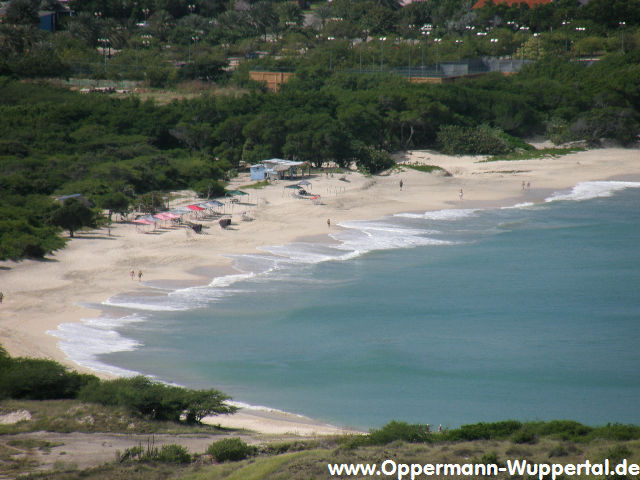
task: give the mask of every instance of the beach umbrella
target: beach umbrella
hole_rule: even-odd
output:
[[[148,225],[155,223],[143,218],[140,218],[138,219],[133,220],[134,223],[136,223]]]
[[[304,180],[299,182],[296,184],[300,186],[312,185],[311,182],[307,181],[308,180]]]
[[[174,214],[181,215],[188,213],[191,213],[191,210],[189,208],[185,207],[179,207],[170,211],[170,213]]]
[[[199,205],[204,206],[205,206],[209,208],[218,207],[224,206],[225,205],[221,202],[215,200],[211,200],[209,201]]]
[[[162,213],[154,215],[155,218],[165,221],[167,220],[171,220],[173,218],[168,215],[170,214],[165,213]]]
[[[168,212],[166,212],[162,214],[169,219],[173,219],[180,218],[180,215],[174,213]]]
[[[232,191],[227,191],[225,194],[225,196],[242,196],[247,195],[249,194],[240,190],[230,190]]]
[[[187,208],[193,211],[201,211],[206,209],[197,205],[188,205]]]
[[[293,185],[289,185],[285,186],[285,188],[294,189],[300,189],[301,187],[300,185],[296,184],[291,184]]]

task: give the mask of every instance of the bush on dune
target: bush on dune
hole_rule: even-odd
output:
[[[140,415],[159,420],[179,421],[182,415],[186,414],[187,423],[199,423],[204,416],[212,414],[226,414],[235,412],[236,408],[223,403],[230,397],[216,390],[193,390],[162,384],[141,376],[131,378],[125,378],[89,384],[79,392],[78,398],[84,401],[128,408]]]

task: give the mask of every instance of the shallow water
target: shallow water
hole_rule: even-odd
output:
[[[272,407],[339,424],[366,428],[379,426],[393,419],[453,426],[471,422],[514,418],[522,420],[568,418],[594,425],[609,422],[640,423],[640,348],[640,183],[589,182],[550,197],[545,204],[486,210],[454,210],[401,214],[376,221],[346,222],[334,237],[340,243],[298,243],[264,248],[264,254],[234,257],[241,274],[215,279],[209,286],[156,291],[150,296],[119,295],[108,300],[109,313],[81,324],[64,324],[54,334],[61,337],[61,347],[79,363],[120,373],[141,372],[165,381],[200,388],[218,387],[243,403]]]

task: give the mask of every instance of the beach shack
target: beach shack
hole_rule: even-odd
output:
[[[258,164],[250,166],[250,176],[251,180],[253,180],[260,181],[265,179],[266,177],[266,168],[264,164]]]
[[[271,179],[276,179],[293,178],[295,174],[295,170],[297,167],[301,167],[307,164],[307,162],[295,161],[273,158],[268,160],[264,160],[262,163],[265,167],[265,175]]]

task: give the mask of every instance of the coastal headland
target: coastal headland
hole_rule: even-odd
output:
[[[222,229],[215,220],[192,220],[204,224],[204,235],[182,228],[160,228],[117,222],[107,229],[80,232],[61,250],[42,261],[0,262],[0,288],[5,296],[0,309],[0,342],[11,355],[54,359],[75,369],[89,371],[69,360],[57,345],[58,339],[48,333],[61,324],[99,316],[95,306],[118,293],[141,290],[165,282],[178,285],[207,284],[214,276],[233,273],[229,254],[250,253],[264,245],[282,245],[300,238],[325,236],[340,228],[341,221],[375,219],[392,213],[461,208],[486,208],[541,201],[554,191],[569,189],[581,182],[600,180],[640,180],[640,149],[605,148],[526,160],[484,162],[484,157],[443,155],[429,151],[412,151],[396,155],[397,166],[382,175],[366,176],[356,172],[341,174],[319,174],[304,178],[312,183],[307,189],[320,197],[317,201],[294,197],[286,186],[296,181],[280,180],[259,189],[251,189],[248,198],[226,206],[226,212],[232,215],[231,228]],[[271,433],[296,432],[300,434],[337,433],[344,430],[283,413],[242,410],[237,415],[212,420],[216,424]],[[410,168],[408,165],[435,165],[443,170],[428,173]],[[198,202],[188,192],[181,195],[171,206]],[[246,174],[232,181],[228,188],[236,188],[252,183]],[[141,281],[130,277],[131,270],[144,272]]]

